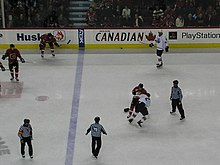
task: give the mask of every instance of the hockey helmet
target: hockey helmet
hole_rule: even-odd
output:
[[[52,33],[48,33],[48,37],[52,37],[53,36]]]
[[[14,44],[10,44],[10,48],[14,48],[16,46]]]
[[[174,84],[178,84],[179,83],[178,80],[174,80],[173,83]]]
[[[24,123],[26,124],[27,122],[29,125],[30,121],[29,119],[24,119]]]
[[[100,119],[101,118],[97,116],[97,117],[94,118],[95,122],[98,123],[99,123]]]
[[[139,83],[138,87],[143,88],[143,84],[141,83]]]

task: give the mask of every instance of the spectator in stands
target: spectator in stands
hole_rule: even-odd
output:
[[[204,16],[201,12],[198,16],[197,14],[196,21],[196,26],[204,26],[205,24]]]
[[[66,17],[64,17],[62,13],[61,13],[58,18],[59,26],[62,27],[68,27],[68,21]]]
[[[185,6],[186,0],[176,0],[176,8],[184,8]]]
[[[184,17],[183,19],[182,15],[181,15],[177,16],[177,17],[175,21],[176,28],[177,27],[183,27],[184,25]]]
[[[155,10],[153,12],[153,18],[152,25],[156,27],[160,27],[162,22],[164,13],[162,9],[161,10],[157,4],[155,7]]]
[[[130,26],[131,18],[131,9],[127,7],[129,6],[125,6],[123,10],[122,11],[122,18],[123,22],[122,23],[123,27],[125,27]]]
[[[209,5],[205,13],[204,19],[205,23],[205,26],[216,26],[217,24],[216,23],[216,19],[217,13],[215,9],[210,5]]]
[[[181,13],[183,14],[188,13],[194,13],[192,14],[196,13],[196,8],[195,1],[193,0],[189,0],[187,4],[186,2],[186,6],[185,13]]]
[[[32,27],[43,27],[41,16],[39,13],[35,13],[33,16],[34,18],[32,20]]]
[[[106,2],[105,5],[105,11],[104,9],[105,13],[104,11],[104,17],[107,17],[105,18],[104,18],[104,22],[108,21],[107,22],[109,21],[112,22],[113,16],[113,7],[111,3],[110,2]],[[110,24],[112,24],[111,22]]]
[[[189,13],[186,18],[185,20],[185,24],[184,22],[185,26],[190,27],[191,26],[195,26],[195,19],[193,17],[192,13]]]
[[[86,14],[86,23],[87,23],[89,27],[95,27],[96,25],[96,21],[97,21],[96,17],[96,13],[93,8],[94,7],[89,7],[89,9]]]
[[[162,26],[168,27],[172,27],[175,26],[174,18],[173,18],[168,12],[164,18],[163,18],[162,22]]]
[[[59,27],[58,18],[58,17],[55,10],[53,10],[51,14],[45,19],[44,23],[44,27]]]
[[[174,9],[173,10],[170,6],[166,6],[166,10],[164,12],[164,17],[168,16],[167,15],[168,13],[171,17],[175,18],[175,14]]]
[[[139,16],[137,12],[135,15],[134,22],[134,27],[142,27],[143,25],[143,21],[144,23],[142,16]]]
[[[112,21],[109,19],[110,18],[105,16],[101,24],[101,27],[112,27]]]
[[[121,25],[121,12],[120,7],[118,4],[114,10],[113,8],[113,26],[116,27],[120,27]]]

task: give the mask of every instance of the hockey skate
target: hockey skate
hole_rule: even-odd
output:
[[[15,78],[18,83],[19,79],[17,78]]]
[[[41,54],[41,58],[44,58],[44,54]]]
[[[25,155],[22,155],[22,158],[25,158]]]
[[[175,115],[175,111],[171,111],[170,113],[171,115]]]
[[[128,120],[130,124],[131,122],[132,124],[133,119],[134,118],[132,118]]]
[[[185,118],[186,117],[181,117],[180,120],[184,120]]]
[[[52,52],[52,56],[55,57],[55,54],[53,53]]]
[[[129,118],[131,117],[131,114],[130,114],[126,117]]]
[[[156,66],[157,68],[161,68],[163,66],[163,62],[159,62],[161,63],[157,63]]]
[[[14,77],[11,77],[10,80],[13,81],[14,79]]]
[[[140,124],[144,123],[140,120],[136,123],[141,127],[143,126]]]
[[[31,159],[33,159],[33,156],[30,156]]]

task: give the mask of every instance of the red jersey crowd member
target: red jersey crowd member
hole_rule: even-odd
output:
[[[54,49],[54,45],[58,47],[59,47],[59,45],[56,40],[56,38],[50,33],[45,34],[41,35],[40,39],[40,43],[39,46],[41,51],[41,55],[42,59],[44,57],[44,53],[46,46],[47,42],[49,46],[50,47],[52,56],[55,56]]]
[[[10,70],[11,78],[10,80],[13,80],[15,77],[16,81],[19,81],[18,77],[19,73],[19,67],[18,58],[20,59],[22,63],[25,63],[25,60],[22,58],[18,49],[16,49],[14,44],[10,44],[10,48],[6,50],[5,56],[4,54],[2,57],[3,61],[4,60],[7,58],[8,58],[9,70]],[[15,70],[15,74],[14,72]]]
[[[132,91],[132,95],[133,95],[131,103],[130,108],[125,108],[124,111],[127,112],[128,110],[129,114],[127,117],[128,118],[132,115],[135,105],[137,104],[139,99],[139,95],[143,94],[147,94],[147,92],[145,88],[144,88],[142,83],[138,84],[140,85],[134,87]]]

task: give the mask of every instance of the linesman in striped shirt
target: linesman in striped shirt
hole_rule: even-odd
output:
[[[32,137],[32,127],[30,123],[30,120],[28,119],[24,119],[24,124],[19,128],[18,135],[20,139],[21,147],[21,154],[24,159],[25,157],[25,144],[27,143],[29,149],[28,152],[29,150],[29,155],[32,160],[33,158],[33,151],[32,142],[31,142],[33,138]]]
[[[102,133],[106,135],[107,135],[107,134],[104,128],[100,123],[99,125],[100,117],[99,118],[98,116],[94,118],[95,123],[91,124],[89,128],[87,129],[86,136],[91,130],[92,142],[92,153],[95,158],[97,158],[100,150],[101,148],[102,143],[101,136]]]
[[[184,110],[182,105],[182,101],[183,95],[181,90],[178,86],[178,82],[179,84],[178,80],[174,80],[173,83],[173,87],[171,89],[171,93],[170,97],[172,108],[172,112],[171,110],[170,114],[175,114],[176,110],[176,106],[177,107],[181,116],[180,120],[181,120],[185,119],[185,115]]]

